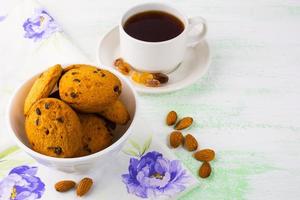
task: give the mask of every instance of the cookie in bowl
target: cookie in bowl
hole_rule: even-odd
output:
[[[130,120],[130,116],[128,111],[126,107],[121,100],[118,99],[116,102],[109,106],[108,106],[101,112],[99,114],[110,121],[115,123],[118,124],[124,125]]]
[[[61,75],[63,70],[60,64],[54,65],[56,66],[51,67],[42,73],[37,79],[34,83],[25,100],[24,105],[24,115],[27,115],[32,105],[40,99],[43,98],[48,97]]]
[[[65,158],[73,157],[77,154],[80,149],[82,144],[80,139],[78,139],[83,137],[80,120],[75,112],[72,108],[62,101],[54,98],[42,98],[35,103],[31,108],[28,113],[25,120],[25,128],[28,140],[30,145],[32,149],[42,154],[47,155],[53,157],[67,157]]]
[[[94,114],[78,114],[82,128],[83,135],[82,138],[82,146],[76,157],[85,156],[102,150],[111,145],[113,137],[106,126],[106,125],[105,121],[98,116]]]
[[[70,105],[75,109],[82,112],[90,113],[94,113],[103,111],[106,107],[113,104],[117,100],[121,93],[122,87],[121,82],[117,76],[108,71],[103,69],[99,69],[93,66],[87,65],[74,65],[67,67],[66,72],[62,76],[59,83],[59,92],[61,99]]]

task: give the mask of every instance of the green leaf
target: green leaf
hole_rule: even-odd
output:
[[[130,144],[138,151],[138,154],[142,153],[141,152],[141,148],[138,143],[137,143],[131,139],[129,139]]]
[[[3,158],[8,155],[18,150],[20,148],[16,146],[11,146],[13,147],[8,148],[5,150],[1,152],[0,153],[0,159]]]
[[[150,136],[145,142],[143,146],[143,150],[141,154],[141,156],[148,150],[152,142],[152,136]]]
[[[128,149],[124,150],[122,152],[130,156],[132,156],[139,157],[139,153],[136,153],[134,150]]]

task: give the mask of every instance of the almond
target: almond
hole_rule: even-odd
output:
[[[198,143],[196,139],[190,134],[187,134],[185,137],[184,143],[184,147],[189,151],[193,151],[197,149],[198,147]]]
[[[166,122],[168,126],[174,125],[176,123],[177,119],[177,113],[174,111],[170,111],[167,116],[166,118]]]
[[[77,187],[76,192],[78,196],[82,196],[86,194],[89,191],[93,184],[93,180],[90,178],[86,178],[88,177],[84,178],[79,182]]]
[[[75,188],[76,183],[74,181],[70,180],[64,180],[57,182],[55,185],[55,187],[56,191],[61,192],[65,192],[73,188],[74,186]]]
[[[215,157],[215,152],[213,150],[209,149],[205,149],[198,151],[194,154],[194,158],[198,160],[199,161],[210,161],[214,159]]]
[[[199,176],[202,178],[206,178],[210,176],[211,172],[211,167],[209,163],[205,161],[204,161],[202,165],[199,170]]]
[[[171,147],[176,148],[182,144],[184,139],[184,138],[181,132],[177,131],[173,131],[170,135],[170,143]]]
[[[193,118],[191,117],[185,117],[179,121],[175,126],[176,131],[177,130],[180,130],[185,129],[192,125],[193,121]]]
[[[161,84],[163,84],[168,82],[169,78],[166,74],[160,73],[154,73],[152,74],[154,79],[158,80]]]

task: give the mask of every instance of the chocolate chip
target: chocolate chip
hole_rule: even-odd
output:
[[[35,146],[35,143],[32,142],[32,146]]]
[[[60,155],[62,152],[62,148],[60,147],[48,147],[49,150],[54,150],[54,153],[58,155]]]
[[[89,145],[86,145],[82,148],[85,150],[89,152],[90,153],[92,153],[91,149],[87,146]]]
[[[60,136],[61,139],[63,139],[63,136]]]
[[[73,79],[74,82],[80,82],[80,80],[78,79]]]
[[[58,122],[63,123],[64,121],[64,117],[60,117],[56,119]]]
[[[41,110],[39,108],[35,108],[37,109],[35,110],[37,115],[41,115]]]
[[[101,77],[105,77],[106,76],[102,71],[101,73]]]
[[[67,92],[66,94],[65,92],[65,96],[68,96]]]
[[[119,86],[115,86],[114,88],[114,92],[120,93],[121,92]]]
[[[35,123],[37,127],[39,124],[39,119],[36,119]]]
[[[89,137],[87,138],[90,143],[91,139],[91,138]]]
[[[60,155],[62,152],[62,148],[61,147],[57,147],[54,149],[54,153],[57,153],[55,154]]]
[[[51,103],[45,103],[45,109],[49,109],[51,105]]]
[[[98,73],[98,71],[93,71],[93,73]]]
[[[72,98],[75,98],[79,96],[74,92],[71,92],[71,94],[70,94]]]
[[[47,128],[45,131],[46,136],[47,135],[49,134],[49,130]]]
[[[78,72],[73,72],[70,74],[74,75],[78,74]]]

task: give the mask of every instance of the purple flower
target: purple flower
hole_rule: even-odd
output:
[[[60,28],[51,16],[44,10],[40,9],[36,9],[33,16],[29,18],[24,22],[23,26],[25,33],[24,37],[27,38],[35,40],[33,41],[37,41],[50,37],[52,33],[57,32],[62,30]]]
[[[45,186],[43,182],[39,178],[35,176],[37,172],[37,167],[21,166],[20,166],[11,170],[8,176],[5,177],[0,183],[0,199],[3,200],[33,200],[41,198],[45,189]]]
[[[155,151],[152,151],[141,157],[140,160],[133,158],[130,159],[129,172],[128,174],[123,174],[122,177],[123,181],[126,185],[128,193],[131,193],[143,198],[154,197],[161,195],[171,196],[175,194],[184,190],[185,186],[188,182],[189,178],[185,171],[178,160],[170,160],[163,158],[162,154]]]
[[[0,23],[2,20],[3,22],[6,17],[7,16],[5,16],[0,16]]]

